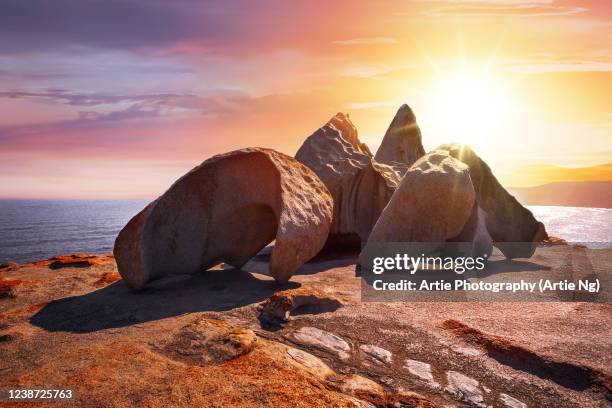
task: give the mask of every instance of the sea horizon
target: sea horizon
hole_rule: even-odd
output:
[[[149,203],[151,199],[50,199],[0,198],[0,265],[9,262],[26,263],[50,258],[54,256],[78,253],[102,254],[112,251],[116,235],[128,221]],[[609,238],[612,234],[612,209],[591,207],[545,206],[526,206],[544,223],[549,234],[573,242],[604,244],[603,247],[609,247]]]
[[[5,201],[27,201],[42,202],[46,201],[53,202],[118,202],[132,202],[139,201],[144,202],[147,204],[153,201],[162,194],[148,198],[40,198],[36,197],[32,198],[18,197],[0,197],[0,202]],[[525,208],[540,207],[551,207],[574,208],[588,208],[597,209],[612,210],[610,207],[590,206],[571,205],[573,206],[558,204],[534,205],[521,203]],[[507,187],[508,189],[512,189],[514,187]]]

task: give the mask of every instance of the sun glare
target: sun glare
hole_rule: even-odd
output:
[[[434,118],[435,132],[443,135],[448,139],[458,142],[478,145],[495,136],[496,131],[501,127],[505,117],[504,107],[507,101],[504,97],[500,83],[488,74],[481,75],[459,74],[438,79],[429,96],[429,115]]]

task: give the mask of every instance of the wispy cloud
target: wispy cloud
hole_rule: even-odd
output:
[[[388,100],[375,101],[361,102],[355,102],[349,103],[345,105],[347,108],[352,109],[358,110],[375,108],[386,107],[390,106],[395,107],[399,106],[403,103],[402,100],[394,99],[390,99]]]
[[[124,104],[161,108],[180,108],[194,110],[199,110],[205,113],[222,113],[235,104],[241,104],[250,99],[245,93],[227,90],[212,92],[204,96],[192,94],[167,93],[149,94],[114,94],[84,93],[61,89],[49,89],[41,92],[13,91],[0,91],[0,98],[21,99],[31,99],[46,100],[51,102],[80,107],[93,107],[105,105]]]
[[[343,40],[337,40],[332,42],[333,44],[340,45],[348,46],[359,45],[371,45],[392,44],[396,44],[398,43],[397,39],[390,37],[362,37],[360,38],[355,38]]]
[[[461,0],[422,0],[422,2],[439,3],[469,3],[492,4],[498,4],[502,5],[515,4],[552,4],[554,0],[475,0],[471,1]]]
[[[546,61],[522,62],[503,64],[503,68],[508,71],[514,72],[529,73],[562,72],[612,72],[612,62],[593,61],[585,60],[577,60],[573,61],[565,61],[561,62],[557,61]]]
[[[187,111],[206,116],[217,116],[229,114],[239,111],[246,112],[253,103],[253,99],[244,93],[233,91],[219,91],[205,95],[164,93],[164,94],[92,94],[75,92],[59,89],[50,89],[40,92],[8,91],[0,92],[0,98],[23,99],[30,99],[46,101],[51,103],[68,105],[76,107],[88,108],[77,112],[76,117],[72,119],[48,123],[20,126],[10,126],[0,127],[0,139],[13,139],[20,136],[53,133],[92,128],[102,125],[111,125],[135,119],[147,119],[164,116]]]
[[[531,17],[572,15],[587,11],[589,9],[582,7],[560,6],[552,5],[530,4],[506,4],[499,3],[495,4],[480,5],[468,4],[443,6],[423,11],[423,14],[432,17],[449,17],[453,16],[472,17]]]
[[[357,66],[352,66],[342,70],[340,73],[343,76],[349,77],[366,78],[370,78],[385,74],[393,70],[395,68],[385,67]]]

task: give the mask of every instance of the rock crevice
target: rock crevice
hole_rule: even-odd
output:
[[[347,115],[339,113],[305,140],[296,154],[296,159],[314,171],[328,188],[334,201],[334,210],[329,243],[360,247],[360,243],[365,241],[383,209],[388,202],[399,183],[399,177],[392,168],[374,161],[368,147],[359,141],[356,130]]]

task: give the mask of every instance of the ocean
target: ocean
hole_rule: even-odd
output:
[[[49,258],[56,255],[80,252],[85,253],[103,253],[111,251],[117,234],[130,218],[146,206],[149,200],[0,200],[0,264],[11,260],[20,263]]]
[[[23,262],[46,259],[59,254],[84,253],[103,253],[111,251],[117,234],[126,223],[147,204],[149,200],[0,200],[0,264],[10,261]],[[549,234],[574,242],[610,242],[612,237],[612,209],[544,206],[529,206],[535,216],[545,224]]]

